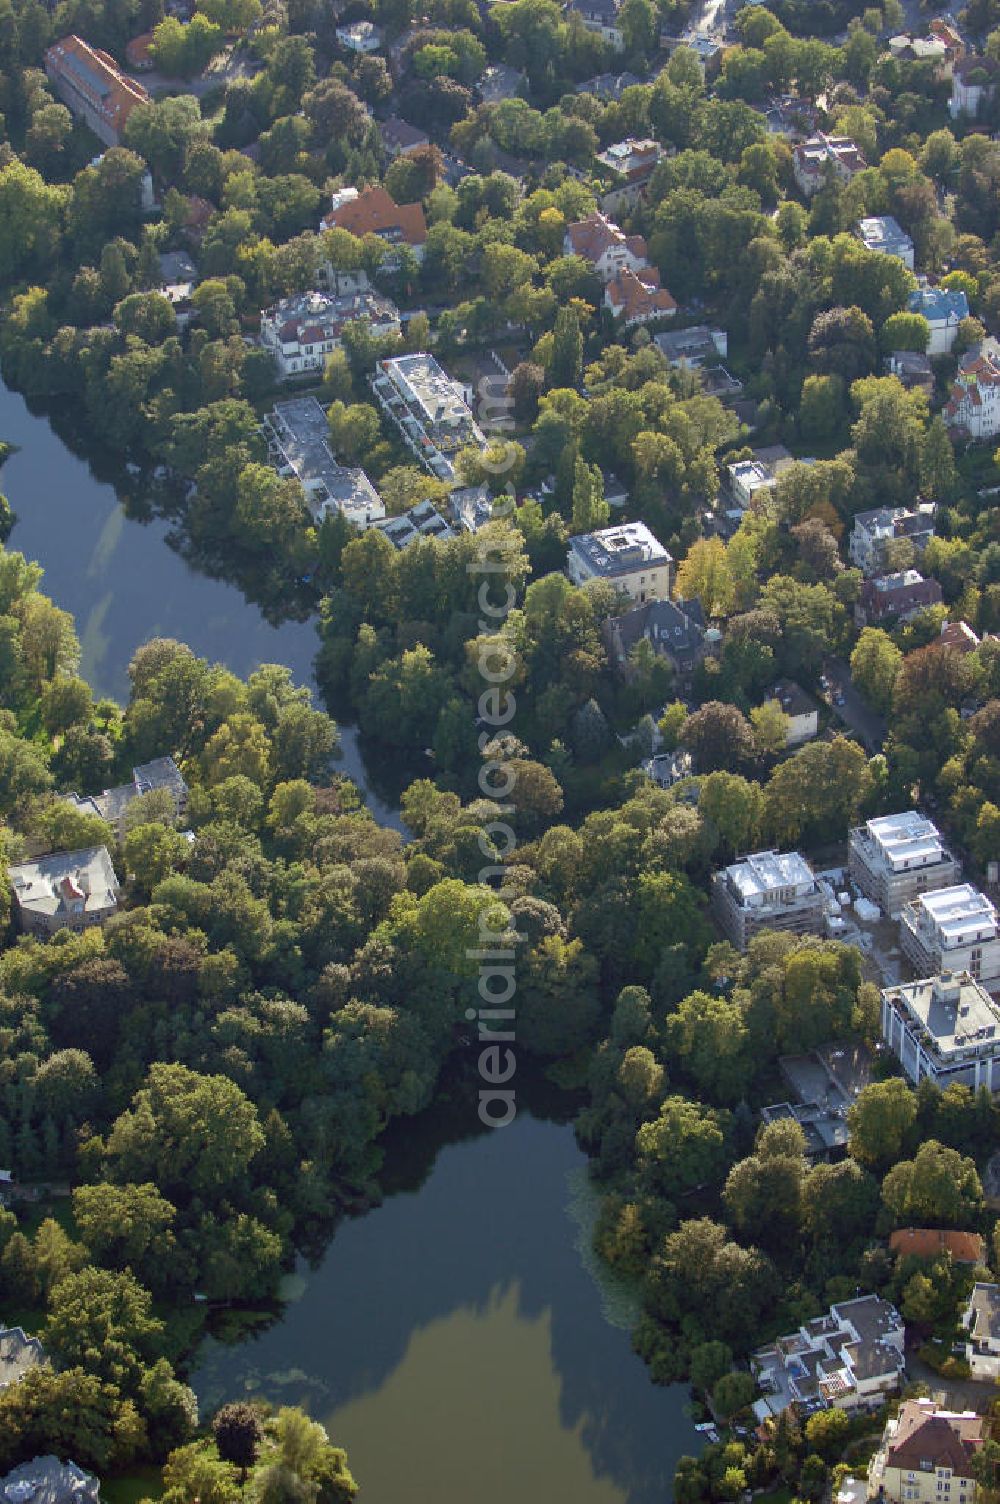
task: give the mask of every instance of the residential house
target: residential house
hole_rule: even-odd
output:
[[[887,506],[856,514],[849,543],[849,560],[868,577],[880,574],[884,571],[890,546],[895,540],[907,540],[917,552],[922,552],[934,534],[936,509],[934,503],[920,503],[911,508]]]
[[[699,325],[656,334],[652,340],[672,368],[687,367],[697,369],[715,365],[728,356],[728,337],[725,330],[704,325]]]
[[[909,296],[907,306],[909,311],[921,314],[927,321],[930,333],[927,351],[928,356],[950,353],[957,337],[958,327],[962,320],[969,317],[969,309],[966,292],[923,284],[916,288]]]
[[[621,0],[569,0],[569,11],[580,16],[586,29],[597,34],[616,51],[621,51],[624,46],[624,37],[618,22]]]
[[[309,396],[279,402],[262,424],[262,433],[267,443],[269,459],[279,475],[297,479],[302,489],[305,504],[314,522],[319,525],[328,517],[338,512],[361,532],[385,517],[385,507],[373,484],[362,469],[342,466],[335,458],[330,445],[330,432],[325,411],[315,397]]]
[[[991,337],[982,341],[973,349],[962,355],[949,400],[944,409],[944,417],[949,428],[957,430],[975,440],[994,438],[1000,431],[1000,342]]]
[[[667,659],[678,678],[688,680],[712,644],[700,602],[664,599],[651,599],[619,615],[610,618],[604,623],[603,631],[610,657],[620,671],[628,675],[632,652],[639,642],[648,641],[657,653]]]
[[[623,270],[638,271],[648,267],[646,242],[641,235],[628,235],[616,224],[599,211],[584,219],[570,224],[565,233],[563,251],[566,256],[577,255],[590,262],[603,283],[608,284]]]
[[[612,188],[601,197],[601,209],[607,214],[619,213],[633,207],[643,195],[655,168],[664,155],[662,147],[655,140],[630,138],[613,144],[597,155],[596,159],[612,176]]]
[[[932,19],[929,23],[928,30],[929,34],[941,40],[945,44],[947,62],[952,63],[958,58],[964,55],[966,48],[965,42],[953,18],[949,15],[943,15]]]
[[[943,622],[937,645],[948,648],[965,655],[973,651],[980,646],[981,639],[964,620]]]
[[[605,286],[604,305],[615,319],[621,319],[623,326],[627,329],[671,318],[676,314],[677,304],[668,290],[661,287],[659,271],[653,267],[647,267],[634,272],[625,267]]]
[[[794,680],[781,679],[764,696],[765,701],[776,701],[787,719],[786,747],[798,747],[818,734],[818,705]]]
[[[136,105],[150,102],[150,96],[143,86],[123,73],[109,53],[92,47],[76,35],[69,35],[49,47],[45,53],[45,71],[57,95],[75,117],[81,120],[108,146],[120,146],[126,121]]]
[[[605,102],[619,102],[626,89],[642,84],[643,80],[637,75],[628,71],[619,74],[609,73],[598,75],[577,85],[574,92],[591,95]]]
[[[138,72],[152,71],[154,64],[152,55],[153,35],[152,31],[147,31],[130,40],[126,45],[125,53],[127,66],[132,70]]]
[[[855,142],[849,138],[818,132],[793,149],[793,174],[798,187],[805,197],[810,198],[824,183],[829,173],[843,182],[848,182],[867,167],[866,160]]]
[[[798,852],[783,853],[767,850],[749,856],[714,874],[712,881],[712,908],[719,926],[737,949],[744,951],[750,940],[763,929],[782,929],[798,934],[824,932],[825,901],[811,866]]]
[[[860,626],[878,626],[889,620],[906,621],[923,610],[942,601],[942,589],[937,579],[925,579],[917,570],[910,568],[864,581],[860,589],[859,600],[855,607],[855,621]]]
[[[870,216],[860,220],[856,227],[857,236],[869,251],[895,256],[910,270],[914,270],[914,244],[893,216]]]
[[[961,876],[960,863],[948,848],[936,826],[918,811],[911,810],[873,818],[849,832],[848,869],[851,878],[867,898],[878,905],[892,919],[898,919],[904,906],[923,893],[953,886]]]
[[[798,96],[785,95],[773,97],[769,102],[764,114],[769,134],[779,135],[791,141],[802,140],[815,133],[819,117],[818,109],[814,103]]]
[[[956,120],[964,116],[975,118],[994,97],[1000,72],[1000,63],[991,57],[967,54],[955,61],[952,71],[952,90],[948,113]]]
[[[776,483],[776,477],[769,467],[758,460],[753,458],[728,464],[726,468],[729,494],[734,505],[742,511],[748,509],[757,493],[772,490]]]
[[[373,53],[379,50],[383,44],[384,34],[382,29],[369,20],[362,19],[337,27],[335,33],[338,43],[348,51],[361,55]]]
[[[186,811],[188,798],[188,787],[172,756],[163,756],[148,763],[134,767],[132,771],[132,782],[104,790],[101,794],[81,797],[74,793],[67,796],[67,801],[80,812],[97,816],[113,827],[119,840],[123,839],[127,828],[127,815],[135,800],[154,791],[164,791],[171,800],[175,819],[179,819]]]
[[[662,788],[670,788],[692,775],[692,759],[690,753],[680,750],[670,753],[661,753],[643,761],[641,765],[643,773]]]
[[[11,866],[8,870],[13,892],[15,917],[22,932],[44,938],[61,929],[82,930],[107,920],[118,908],[119,884],[107,847],[99,847],[56,853]]]
[[[903,1320],[893,1305],[873,1294],[830,1306],[829,1313],[806,1322],[799,1329],[753,1354],[751,1368],[765,1396],[766,1408],[775,1415],[793,1405],[806,1414],[833,1407],[851,1411],[881,1405],[886,1395],[899,1389],[905,1370]]]
[[[486,440],[465,400],[461,386],[447,375],[432,355],[421,352],[379,361],[371,380],[372,390],[383,413],[396,425],[404,442],[414,455],[436,478],[450,482],[456,478],[452,458],[465,446],[484,447]]]
[[[981,1234],[960,1230],[908,1228],[900,1228],[892,1233],[889,1240],[890,1251],[898,1258],[915,1257],[931,1260],[946,1254],[953,1262],[974,1265],[983,1263],[985,1259],[985,1241]]]
[[[602,579],[612,584],[639,605],[651,599],[668,600],[671,593],[673,558],[643,522],[628,522],[590,533],[573,536],[569,540],[567,571],[573,584],[581,586],[591,579]]]
[[[424,500],[400,515],[377,522],[375,526],[387,536],[399,552],[421,539],[452,539],[458,536],[450,524],[436,509],[430,500]]]
[[[64,1462],[49,1453],[34,1459],[12,1470],[0,1480],[0,1504],[100,1504],[100,1484],[98,1478],[88,1473],[72,1462]]]
[[[954,1083],[975,1090],[985,1086],[990,1092],[1000,1092],[1000,1008],[981,984],[967,972],[948,972],[888,988],[882,991],[881,1020],[882,1036],[914,1087],[928,1078],[943,1090]]]
[[[950,73],[947,45],[943,39],[932,34],[922,38],[911,33],[901,33],[890,38],[888,44],[889,54],[898,61],[911,61],[928,62],[935,65],[939,76],[946,71]]]
[[[989,898],[967,882],[924,894],[903,906],[899,934],[901,947],[918,977],[935,977],[941,974],[967,972],[990,991],[1000,990],[1000,927],[996,909]]]
[[[965,1347],[965,1356],[974,1379],[996,1382],[1000,1377],[1000,1284],[980,1282],[975,1284],[960,1321],[968,1335]]]
[[[430,145],[430,138],[427,133],[397,116],[393,115],[379,125],[379,130],[382,143],[388,157],[392,159]]]
[[[20,1327],[8,1328],[0,1324],[0,1391],[17,1382],[33,1369],[47,1365],[48,1358],[38,1337],[28,1337]]]
[[[921,389],[931,396],[934,388],[934,375],[929,357],[923,352],[895,350],[883,358],[883,368],[886,374],[895,376],[906,389]]]
[[[493,519],[493,504],[488,488],[484,485],[479,486],[459,487],[451,491],[448,498],[448,509],[453,525],[458,532],[475,533]]]
[[[373,233],[393,247],[407,246],[419,262],[423,259],[427,230],[422,206],[418,203],[398,205],[384,187],[370,186],[360,191],[353,187],[342,189],[332,196],[331,209],[322,222],[321,229],[341,228],[360,238]]]
[[[284,380],[309,372],[323,372],[328,355],[341,347],[343,331],[349,325],[363,318],[367,319],[373,333],[380,336],[400,334],[400,312],[389,298],[369,290],[342,295],[313,290],[284,299],[260,313],[260,345],[274,357],[279,379]]]
[[[958,1412],[938,1408],[937,1402],[929,1398],[904,1400],[897,1415],[887,1419],[881,1443],[870,1461],[868,1473],[868,1495],[891,1504],[975,1504],[977,1491],[973,1462],[986,1436],[984,1419],[973,1410]]]
[[[526,82],[526,75],[522,70],[503,64],[491,64],[485,69],[476,82],[475,88],[481,103],[486,105],[495,104],[522,95]]]

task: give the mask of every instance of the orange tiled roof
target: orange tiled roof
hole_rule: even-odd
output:
[[[398,205],[384,187],[376,186],[363,189],[355,199],[350,200],[331,212],[323,221],[323,228],[341,228],[360,238],[369,233],[380,234],[398,230],[401,239],[411,246],[420,245],[426,241],[427,233],[423,209],[419,203]]]
[[[151,48],[154,34],[150,31],[141,34],[132,39],[127,43],[125,51],[127,64],[131,67],[143,67],[151,61]]]
[[[645,268],[638,274],[628,269],[622,270],[607,286],[607,301],[616,314],[624,314],[627,320],[665,316],[676,311],[677,305],[670,292],[660,286],[659,272],[654,268]]]
[[[646,241],[639,235],[626,236],[619,226],[598,211],[586,218],[568,226],[567,233],[573,252],[593,262],[597,262],[607,249],[615,245],[625,245],[638,259],[644,259],[647,253]]]
[[[984,1245],[982,1236],[970,1232],[951,1230],[906,1228],[898,1230],[890,1236],[890,1250],[899,1256],[911,1255],[926,1258],[932,1258],[943,1252],[948,1252],[956,1262],[977,1263],[983,1261]]]
[[[144,87],[122,73],[114,59],[106,52],[92,47],[76,35],[70,35],[53,44],[45,53],[47,71],[61,78],[117,131],[121,132],[131,111],[136,105],[150,102],[150,96]]]

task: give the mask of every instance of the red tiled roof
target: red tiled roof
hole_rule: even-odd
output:
[[[982,1236],[970,1232],[951,1230],[907,1228],[895,1231],[890,1237],[890,1250],[898,1256],[914,1255],[923,1258],[932,1258],[943,1252],[948,1252],[956,1262],[978,1263],[982,1261],[984,1253],[984,1242]],[[942,632],[941,642],[946,646],[952,645],[946,631]],[[950,627],[959,625],[951,622]]]
[[[131,111],[137,105],[151,101],[148,92],[139,84],[122,73],[114,59],[106,52],[92,47],[76,35],[69,35],[49,47],[45,54],[46,71],[64,81],[72,93],[85,100],[91,109],[100,114],[116,132],[121,132]]]
[[[659,272],[654,268],[646,268],[638,274],[626,268],[609,283],[606,292],[607,302],[616,314],[624,314],[627,321],[638,318],[650,318],[669,315],[676,311],[677,305],[670,292],[659,286]]]
[[[890,1467],[925,1472],[946,1466],[957,1477],[972,1477],[971,1462],[976,1449],[982,1444],[982,1418],[974,1414],[935,1414],[928,1405],[910,1400],[901,1405],[896,1434],[889,1443],[887,1460]]]
[[[377,186],[364,189],[357,196],[326,216],[323,222],[323,228],[341,228],[360,238],[369,233],[383,234],[389,231],[398,231],[401,239],[411,246],[424,244],[427,236],[426,223],[422,207],[419,203],[397,205],[385,188]]]
[[[134,68],[148,66],[151,62],[151,49],[153,41],[153,33],[149,31],[141,34],[129,41],[126,46],[126,60],[129,66]]]
[[[623,244],[637,258],[644,259],[647,252],[646,241],[640,235],[626,236],[619,226],[598,211],[586,218],[568,226],[566,233],[573,252],[592,262],[597,262],[608,248]]]

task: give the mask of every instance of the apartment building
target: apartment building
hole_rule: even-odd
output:
[[[952,1084],[960,1084],[977,1091],[982,1085],[992,1092],[1000,1092],[1000,1006],[973,977],[966,972],[948,973],[885,989],[882,993],[881,1027],[883,1038],[913,1085],[928,1077],[943,1089]]]
[[[448,540],[458,536],[451,524],[438,512],[430,500],[424,500],[400,515],[377,522],[375,526],[387,536],[394,546],[400,552],[421,539]]]
[[[793,1404],[805,1416],[830,1407],[852,1411],[880,1405],[887,1394],[899,1389],[905,1370],[904,1348],[905,1326],[895,1306],[873,1294],[830,1306],[829,1312],[803,1324],[798,1330],[757,1351],[751,1358],[751,1369],[763,1393],[766,1410],[776,1416]]]
[[[379,361],[372,379],[372,391],[383,413],[396,425],[404,442],[418,460],[437,478],[449,482],[455,479],[453,457],[464,447],[484,448],[486,440],[465,400],[461,386],[450,378],[432,355],[422,352]]]
[[[340,348],[344,330],[349,324],[363,318],[368,320],[373,333],[380,336],[398,335],[400,331],[399,311],[389,298],[367,288],[344,294],[310,291],[287,298],[260,313],[260,336],[262,346],[273,355],[280,380],[284,380],[309,372],[322,372],[329,354]]]
[[[918,811],[906,811],[875,818],[852,830],[849,837],[849,874],[862,892],[892,919],[898,919],[904,906],[923,893],[953,886],[961,876],[960,863],[946,846],[935,825]]]
[[[965,1347],[965,1355],[974,1379],[996,1382],[1000,1379],[1000,1284],[978,1282],[974,1286],[960,1321],[968,1335]]]
[[[968,54],[955,62],[952,73],[952,91],[949,107],[950,116],[956,120],[962,117],[976,117],[995,94],[1000,74],[1000,64],[991,57]]]
[[[944,409],[944,418],[949,427],[958,430],[974,440],[993,439],[1000,431],[1000,342],[991,336],[961,357],[949,400]]]
[[[1000,989],[1000,931],[996,909],[988,897],[968,883],[924,894],[904,906],[900,917],[900,945],[919,978],[945,973],[967,972],[990,992]]]
[[[940,1408],[930,1397],[903,1401],[896,1416],[888,1418],[879,1447],[871,1460],[868,1471],[868,1498],[885,1500],[889,1504],[976,1504],[977,1488],[973,1473],[973,1461],[984,1440],[984,1419],[974,1411],[955,1412]]]
[[[12,866],[8,871],[13,891],[15,917],[22,932],[44,938],[61,929],[82,930],[104,921],[117,911],[119,884],[107,847],[102,846],[67,852],[56,853]]]
[[[573,585],[581,586],[591,579],[604,579],[626,594],[638,605],[650,600],[668,600],[671,592],[673,558],[643,522],[629,522],[590,533],[577,535],[568,540],[567,571]]]
[[[915,289],[909,296],[907,306],[909,311],[922,315],[927,321],[930,333],[926,354],[930,356],[950,353],[954,345],[960,323],[970,315],[966,293],[962,290],[954,290],[937,286],[931,287],[925,284]]]
[[[385,507],[373,484],[361,468],[342,466],[334,457],[329,441],[329,427],[324,410],[313,396],[279,402],[262,424],[262,433],[267,443],[269,459],[279,475],[296,478],[302,487],[305,505],[317,526],[329,515],[339,512],[361,532],[386,516]]]
[[[780,929],[799,934],[823,932],[825,909],[823,896],[810,864],[798,852],[784,853],[769,850],[753,854],[714,874],[712,881],[712,908],[718,923],[728,939],[740,950],[745,950],[750,940],[763,929]]]
[[[150,96],[144,87],[123,73],[109,53],[92,47],[76,35],[69,35],[49,47],[45,54],[45,72],[58,96],[76,118],[83,121],[107,146],[120,146],[127,118],[137,105],[150,103]]]
[[[887,506],[856,514],[849,542],[849,556],[852,564],[859,568],[866,577],[883,574],[888,546],[896,539],[908,540],[919,553],[934,535],[936,508],[933,503],[921,503],[914,507]]]

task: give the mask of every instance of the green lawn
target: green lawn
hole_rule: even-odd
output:
[[[127,1473],[114,1478],[102,1480],[101,1487],[102,1498],[105,1504],[137,1504],[144,1499],[160,1499],[164,1487],[160,1469],[151,1465],[137,1467]]]

